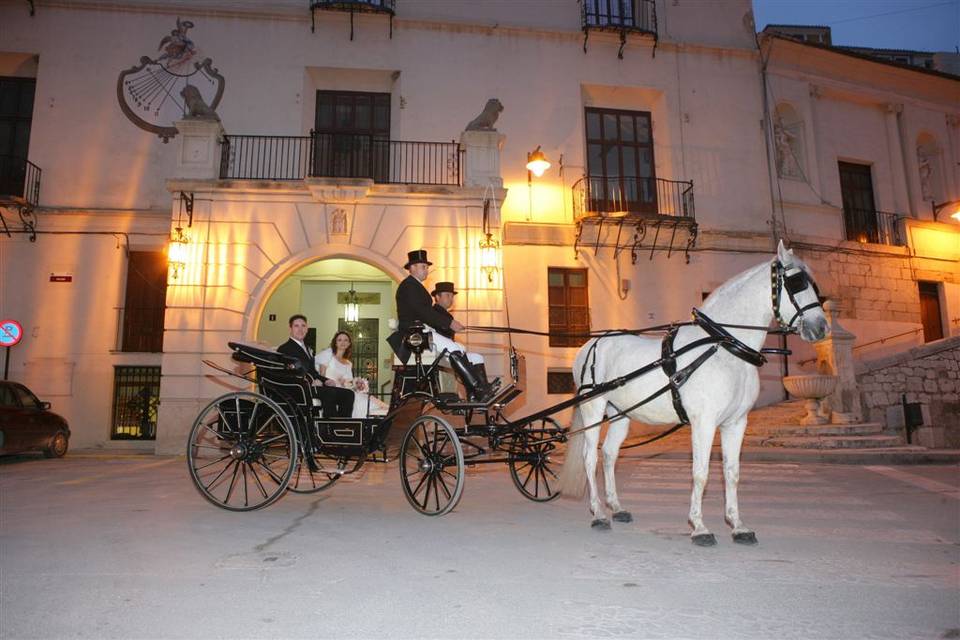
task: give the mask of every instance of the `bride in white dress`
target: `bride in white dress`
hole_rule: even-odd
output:
[[[365,417],[369,415],[383,415],[387,413],[389,407],[377,397],[369,395],[369,383],[365,378],[354,378],[351,361],[352,339],[348,332],[338,331],[331,341],[331,346],[317,353],[315,357],[316,368],[320,374],[333,380],[338,386],[348,388],[354,391],[355,396],[352,417]]]

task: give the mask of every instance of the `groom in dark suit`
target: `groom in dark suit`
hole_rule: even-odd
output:
[[[351,390],[339,387],[331,380],[319,374],[316,369],[314,355],[304,341],[308,327],[306,316],[299,314],[295,314],[289,319],[290,339],[276,348],[278,352],[298,359],[307,373],[313,381],[313,387],[315,394],[319,397],[323,409],[324,417],[351,417],[354,400],[354,394]]]

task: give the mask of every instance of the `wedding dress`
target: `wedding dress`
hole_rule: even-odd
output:
[[[354,377],[351,363],[343,363],[333,355],[332,349],[328,348],[317,353],[315,357],[315,364],[319,371],[321,366],[326,366],[325,377],[332,379],[340,386],[353,390],[355,395],[352,417],[356,418],[371,415],[385,415],[388,410],[388,406],[375,396],[370,396],[365,390],[360,390],[361,385],[365,387],[368,382],[364,379]],[[358,384],[359,379],[364,381]]]

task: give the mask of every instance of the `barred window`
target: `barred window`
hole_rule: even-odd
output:
[[[129,255],[126,293],[123,314],[123,328],[122,351],[129,352],[161,352],[163,343],[164,321],[168,267],[166,257],[163,251],[131,251]]]
[[[548,267],[548,294],[550,346],[567,347],[579,347],[587,341],[586,333],[590,330],[588,302],[587,269]],[[579,334],[577,335],[557,335],[555,334]]]
[[[111,433],[111,440],[156,440],[157,410],[159,403],[161,368],[150,366],[115,366],[115,373],[113,401],[113,417]]]

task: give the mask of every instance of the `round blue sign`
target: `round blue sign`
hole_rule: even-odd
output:
[[[0,347],[10,347],[15,345],[20,342],[23,334],[22,326],[16,320],[2,320],[0,323]]]

